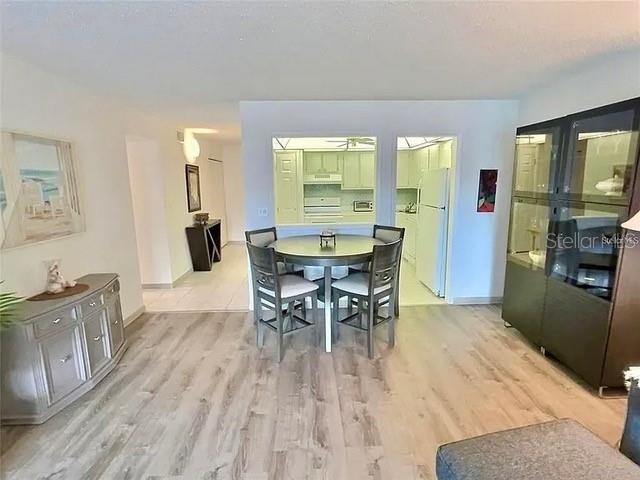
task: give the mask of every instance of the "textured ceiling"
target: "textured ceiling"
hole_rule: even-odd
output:
[[[185,122],[204,122],[229,136],[237,135],[237,101],[255,99],[464,99],[513,97],[567,69],[601,54],[640,47],[640,2],[385,2],[34,2],[23,1],[2,3],[2,50],[69,77],[106,94],[120,97],[138,106],[170,114]]]

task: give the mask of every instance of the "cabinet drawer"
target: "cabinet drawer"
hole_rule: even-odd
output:
[[[78,327],[72,327],[42,341],[39,346],[41,361],[44,371],[45,386],[47,391],[48,403],[50,405],[56,402],[71,392],[83,383],[85,375]]]
[[[112,357],[118,351],[124,342],[124,329],[121,309],[120,300],[116,299],[108,304],[107,314],[110,336]]]
[[[104,302],[108,304],[109,300],[117,296],[120,290],[120,285],[118,280],[116,280],[110,284],[105,288],[104,293]]]
[[[38,338],[53,332],[59,331],[75,322],[77,318],[77,313],[75,307],[68,307],[70,308],[61,309],[48,314],[37,320],[34,323],[35,336]]]
[[[86,342],[86,350],[90,377],[94,376],[109,360],[110,356],[110,349],[106,313],[104,309],[88,319],[85,319],[83,323]]]
[[[103,303],[103,298],[101,292],[100,294],[96,294],[88,298],[81,303],[81,307],[82,317],[86,318],[91,315],[102,307]]]

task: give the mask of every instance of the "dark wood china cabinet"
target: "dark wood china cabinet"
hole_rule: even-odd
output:
[[[623,230],[620,225],[640,209],[640,181],[638,177],[640,98],[630,100],[517,129],[514,174],[502,319],[519,330],[531,341],[575,372],[594,388],[619,387],[623,385],[622,370],[632,364],[640,364],[640,246],[636,232]]]

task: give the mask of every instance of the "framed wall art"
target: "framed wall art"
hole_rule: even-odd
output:
[[[477,212],[484,213],[490,213],[494,212],[496,199],[496,194],[498,173],[498,169],[481,169],[479,176],[479,187],[477,201]]]
[[[0,208],[2,223],[2,248],[10,248],[55,239],[84,231],[85,227],[76,171],[71,143],[64,141],[40,137],[14,132],[2,131],[2,154],[0,162]]]
[[[201,194],[200,189],[199,166],[188,164],[185,165],[187,194],[188,212],[192,212],[201,210]]]

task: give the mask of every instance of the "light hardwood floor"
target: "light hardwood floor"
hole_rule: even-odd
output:
[[[619,439],[626,401],[618,399],[600,399],[525,342],[515,330],[502,327],[497,306],[432,306],[402,308],[395,349],[386,349],[384,328],[378,332],[378,359],[367,360],[363,339],[347,330],[331,355],[312,345],[310,330],[291,339],[282,365],[274,361],[273,337],[268,334],[266,346],[259,352],[254,345],[254,331],[249,313],[184,313],[146,314],[129,329],[130,346],[120,365],[94,390],[42,426],[2,428],[2,472],[6,479],[307,479],[434,479],[434,454],[439,444],[492,431],[563,417],[574,417],[612,445]]]

